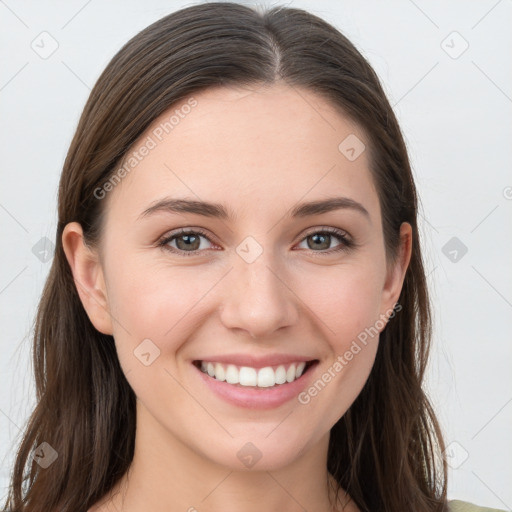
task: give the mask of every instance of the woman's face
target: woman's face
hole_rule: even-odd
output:
[[[154,440],[156,453],[160,440],[166,439],[188,452],[232,468],[272,469],[286,465],[328,439],[329,430],[354,402],[370,373],[378,347],[378,335],[399,296],[410,248],[408,225],[402,225],[406,251],[393,266],[387,264],[378,196],[369,170],[367,143],[364,133],[313,92],[277,85],[242,89],[228,88],[209,89],[176,105],[155,121],[126,157],[136,158],[119,175],[122,181],[103,188],[106,213],[96,285],[81,295],[91,320],[100,331],[113,334],[122,368],[137,397],[138,433]],[[108,315],[98,307],[103,295]]]

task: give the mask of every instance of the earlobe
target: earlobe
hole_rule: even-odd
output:
[[[101,265],[97,252],[92,249],[85,244],[81,225],[75,221],[66,225],[63,231],[62,242],[64,251],[72,272],[76,288],[87,315],[96,329],[104,334],[113,334],[112,325],[105,282]]]
[[[409,223],[403,222],[400,228],[400,245],[396,259],[392,266],[388,270],[386,281],[383,292],[382,309],[381,314],[390,313],[398,300],[402,289],[407,269],[410,262],[412,251],[412,228]]]

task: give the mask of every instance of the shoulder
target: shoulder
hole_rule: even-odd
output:
[[[476,505],[468,502],[457,500],[451,500],[448,504],[448,512],[505,512],[504,510],[500,509],[489,508]]]

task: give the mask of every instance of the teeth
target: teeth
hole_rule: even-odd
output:
[[[216,378],[221,381],[225,381],[226,379],[226,373],[223,366],[219,363],[216,363],[215,366],[215,372],[214,374],[215,378]]]
[[[230,384],[238,384],[239,382],[239,372],[236,366],[232,365],[228,365],[227,367],[226,374],[226,382]]]
[[[296,377],[296,368],[295,364],[292,364],[288,369],[286,373],[286,378],[287,382],[292,382]]]
[[[275,374],[275,383],[278,384],[284,384],[286,381],[286,371],[285,366],[281,365],[276,369]]]
[[[240,367],[230,364],[226,365],[216,362],[207,362],[201,361],[201,370],[210,376],[220,381],[225,381],[230,384],[239,384],[242,386],[253,386],[265,388],[292,382],[297,379],[303,374],[306,364],[305,362],[293,363],[286,368],[283,364],[274,368],[270,366],[258,369],[250,367]]]
[[[239,381],[240,385],[245,386],[257,386],[257,373],[254,368],[246,367],[241,367],[239,373]]]
[[[275,385],[275,373],[271,367],[262,368],[258,371],[257,380],[257,387],[270,387]]]

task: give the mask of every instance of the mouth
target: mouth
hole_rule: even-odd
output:
[[[223,382],[234,387],[242,388],[263,389],[272,389],[282,387],[297,381],[320,361],[316,359],[308,361],[299,361],[272,366],[267,366],[259,368],[248,366],[240,366],[232,364],[227,364],[216,361],[194,360],[193,365],[204,374],[216,381]]]

